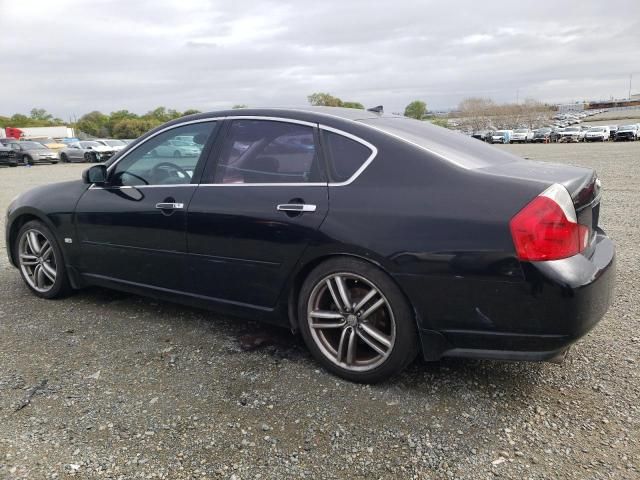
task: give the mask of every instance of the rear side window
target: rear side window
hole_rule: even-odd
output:
[[[357,141],[342,135],[328,131],[323,131],[324,141],[329,159],[332,181],[343,182],[349,180],[365,163],[369,159],[373,152],[370,148]]]

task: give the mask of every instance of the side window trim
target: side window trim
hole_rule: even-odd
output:
[[[349,185],[357,179],[369,166],[378,154],[378,149],[374,145],[359,137],[341,130],[321,124],[319,127],[322,130],[343,136],[359,143],[368,148],[371,152],[368,158],[363,163],[347,180],[339,182],[334,182],[330,181],[328,185],[332,187]],[[331,174],[331,168],[329,168],[329,164],[332,160],[327,152],[325,155],[327,173]],[[322,149],[323,147],[323,153],[328,151],[323,141]],[[328,178],[332,178],[330,174]]]

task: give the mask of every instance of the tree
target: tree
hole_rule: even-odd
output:
[[[425,102],[419,100],[415,100],[408,104],[405,109],[404,115],[408,117],[413,118],[420,120],[424,117],[427,109],[427,106]]]
[[[312,94],[307,97],[309,103],[313,106],[325,106],[338,107],[343,106],[342,100],[337,97],[332,96],[331,94],[327,93],[318,92]]]
[[[98,111],[94,111],[82,116],[77,122],[76,127],[80,130],[92,136],[105,137],[110,135],[109,128],[109,116],[106,115]]]
[[[182,116],[184,116],[196,114],[201,113],[201,111],[196,109],[186,109],[182,114]]]
[[[114,124],[111,135],[116,138],[136,138],[159,125],[161,122],[153,119],[131,118],[127,119],[122,119]]]
[[[47,112],[46,111],[45,109],[33,108],[30,112],[30,118],[33,120],[44,122],[50,122],[53,118],[53,116]]]
[[[245,104],[236,104],[232,106],[232,109],[241,109],[246,108],[249,106]]]

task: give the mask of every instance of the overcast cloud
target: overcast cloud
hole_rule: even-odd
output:
[[[0,115],[5,115],[41,107],[64,119],[95,109],[108,112],[124,108],[141,114],[159,105],[182,110],[189,108],[212,110],[241,103],[253,106],[291,106],[305,104],[307,95],[320,90],[368,106],[383,104],[387,111],[402,111],[411,100],[424,99],[432,109],[454,106],[466,96],[486,96],[498,101],[516,101],[516,96],[556,102],[628,96],[629,73],[635,73],[634,90],[640,93],[640,1],[512,1],[508,2],[448,1],[273,1],[243,0],[239,1],[41,0],[0,1]]]

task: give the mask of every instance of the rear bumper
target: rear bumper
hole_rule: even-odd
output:
[[[418,313],[423,352],[426,360],[436,360],[443,356],[451,356],[516,360],[547,360],[556,357],[595,326],[605,314],[612,300],[615,277],[615,248],[610,239],[600,230],[587,254],[550,262],[523,263],[524,279],[517,281],[506,281],[458,278],[423,279],[421,288],[417,279],[398,278]]]

